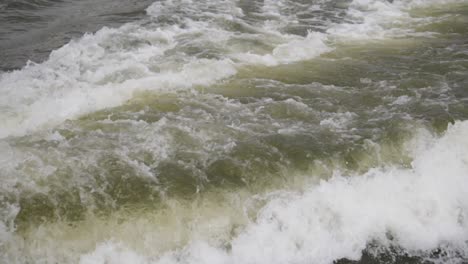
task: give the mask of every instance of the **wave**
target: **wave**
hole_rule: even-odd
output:
[[[269,66],[311,59],[334,49],[337,41],[357,39],[392,37],[411,34],[412,30],[405,25],[422,20],[410,17],[408,10],[415,6],[430,5],[435,1],[396,1],[356,0],[335,9],[328,10],[329,1],[319,1],[313,5],[306,5],[293,1],[264,1],[255,3],[256,8],[248,10],[235,1],[206,1],[168,1],[156,2],[147,9],[148,18],[136,23],[130,23],[118,28],[104,28],[93,34],[88,34],[52,52],[48,60],[39,64],[31,62],[23,69],[0,74],[0,90],[3,95],[0,99],[0,138],[23,135],[35,131],[52,127],[66,120],[101,109],[120,105],[131,98],[135,92],[143,90],[172,91],[191,88],[198,85],[206,86],[236,74],[240,68],[253,64]],[[333,21],[317,25],[317,20],[293,14],[298,10],[307,8],[307,12],[322,9],[336,15]]]
[[[181,249],[168,252],[159,257],[147,252],[143,253],[135,251],[119,241],[109,241],[98,244],[94,250],[81,256],[80,263],[249,263],[331,263],[340,259],[360,260],[363,251],[371,244],[376,244],[380,248],[397,247],[403,255],[429,257],[428,252],[438,249],[448,253],[436,261],[450,261],[450,263],[464,263],[468,256],[468,189],[466,183],[468,179],[468,141],[466,137],[468,130],[468,121],[453,124],[442,137],[436,138],[422,130],[407,146],[414,158],[410,168],[403,168],[395,166],[372,169],[362,175],[346,175],[336,172],[334,177],[302,192],[277,192],[267,196],[268,201],[248,227],[226,244],[214,245],[195,237],[189,245]]]

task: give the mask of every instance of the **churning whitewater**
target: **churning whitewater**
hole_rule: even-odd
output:
[[[414,160],[408,169],[389,167],[372,169],[362,175],[355,175],[348,177],[337,172],[332,178],[300,193],[279,191],[268,195],[268,202],[259,212],[255,221],[250,223],[244,230],[229,243],[229,249],[210,246],[202,240],[195,239],[187,247],[164,254],[160,259],[146,258],[113,241],[101,242],[95,250],[81,257],[80,263],[130,262],[135,263],[331,263],[335,260],[343,258],[358,260],[367,244],[372,242],[387,246],[396,246],[414,255],[440,247],[446,248],[450,251],[459,252],[463,258],[468,257],[466,249],[468,232],[467,214],[468,206],[466,185],[468,166],[468,141],[465,136],[468,131],[468,122],[462,122],[450,127],[447,133],[441,139],[435,139],[422,130],[408,146],[414,149]],[[460,261],[449,253],[447,257],[438,261],[452,263]]]
[[[464,0],[251,0],[165,0],[144,4],[131,0],[82,2],[42,0],[33,2],[8,0],[0,6],[0,47],[6,47],[0,54],[0,127],[0,263],[324,263],[468,263],[468,26],[468,2]],[[53,35],[55,31],[72,39],[44,40],[41,34]],[[13,45],[23,38],[32,38],[36,44]],[[70,21],[55,13],[69,9]],[[75,18],[87,10],[90,15],[84,19]]]

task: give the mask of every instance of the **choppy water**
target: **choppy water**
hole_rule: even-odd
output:
[[[256,0],[74,1],[7,1],[0,4],[0,172],[0,263],[464,263],[468,262],[468,54],[468,1],[459,0],[394,0]]]

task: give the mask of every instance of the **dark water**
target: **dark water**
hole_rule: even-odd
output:
[[[38,63],[44,61],[52,50],[59,48],[74,38],[78,38],[87,33],[92,33],[100,29],[104,26],[116,27],[122,24],[140,19],[146,15],[145,9],[154,1],[144,0],[140,1],[124,0],[115,1],[107,0],[99,0],[95,1],[85,0],[3,0],[0,7],[0,70],[5,71],[23,68],[28,60]]]

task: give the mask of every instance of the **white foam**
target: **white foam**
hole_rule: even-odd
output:
[[[117,243],[111,243],[110,242],[99,245],[95,252],[88,255],[82,257],[80,263],[83,264],[96,264],[103,263],[122,264],[131,263],[138,264],[149,263],[144,257],[140,256],[134,252],[127,249],[123,247]]]
[[[354,23],[348,23],[340,24],[330,27],[326,32],[335,38],[358,40],[373,39],[380,39],[393,36],[399,36],[408,34],[411,30],[406,26],[417,19],[411,18],[406,10],[407,6],[398,1],[392,2],[388,1],[368,0],[354,0],[350,5],[347,12],[348,19],[352,20]]]
[[[217,60],[186,58],[186,63],[167,66],[161,65],[159,61],[164,60],[163,53],[175,46],[175,37],[198,29],[189,28],[183,30],[174,25],[164,29],[146,30],[131,24],[118,29],[103,29],[92,35],[87,35],[78,41],[73,41],[52,53],[48,61],[41,64],[30,64],[20,71],[4,74],[0,77],[0,88],[3,94],[0,100],[0,121],[3,125],[0,129],[0,138],[12,135],[21,135],[43,127],[55,125],[66,119],[74,118],[82,114],[119,105],[131,98],[134,92],[138,90],[170,90],[190,87],[194,85],[208,85],[220,79],[236,73],[235,67],[229,59]],[[134,45],[142,45],[136,49]]]
[[[296,36],[291,36],[289,41],[274,48],[271,54],[262,55],[250,53],[235,54],[233,57],[245,63],[252,64],[262,64],[268,66],[275,66],[281,64],[311,59],[324,53],[333,50],[329,46],[325,44],[326,39],[326,35],[318,32],[311,32],[304,38]]]
[[[413,99],[406,95],[402,96],[400,96],[394,100],[391,104],[392,105],[403,105],[408,103]]]
[[[426,17],[427,18],[414,17],[410,15],[410,10],[416,8],[422,7],[427,8],[435,5],[455,3],[460,3],[464,0],[448,0],[444,1],[430,0],[417,0],[407,1],[397,0],[393,1],[371,0],[353,0],[350,4],[347,11],[347,18],[353,22],[349,23],[344,23],[331,26],[327,31],[331,38],[343,41],[356,40],[377,39],[381,39],[393,37],[421,36],[430,36],[435,33],[429,32],[415,32],[414,29],[417,25],[422,25],[431,21],[434,18]]]
[[[136,90],[168,90],[186,89],[196,85],[208,85],[235,74],[238,68],[248,64],[261,64],[269,66],[311,59],[332,50],[334,40],[381,38],[407,32],[405,25],[416,19],[410,17],[407,11],[410,7],[435,4],[432,0],[397,1],[369,0],[355,0],[348,6],[348,17],[353,23],[333,25],[325,33],[311,32],[305,37],[282,33],[282,27],[297,23],[295,16],[286,11],[290,3],[286,1],[265,1],[261,9],[266,20],[249,24],[242,20],[244,14],[234,0],[212,1],[167,0],[156,2],[147,9],[149,15],[156,18],[167,14],[179,21],[180,25],[143,26],[131,23],[116,29],[103,28],[94,34],[89,34],[52,52],[48,60],[40,64],[31,63],[21,70],[0,75],[0,124],[0,138],[25,134],[35,130],[54,126],[65,120],[108,107],[120,105],[132,97]],[[177,51],[187,43],[201,47],[212,47],[219,51],[218,58],[203,59]],[[228,41],[234,38],[260,41],[271,48],[259,52],[245,47],[230,46]],[[248,28],[252,33],[239,33],[226,27],[226,22],[235,22]]]
[[[274,195],[258,214],[256,221],[251,223],[241,234],[233,238],[230,251],[218,246],[210,245],[202,240],[194,240],[187,246],[179,250],[168,252],[160,257],[148,255],[139,255],[126,263],[330,263],[339,258],[359,259],[362,251],[370,242],[377,242],[382,246],[391,245],[400,247],[411,254],[432,250],[441,247],[447,247],[459,251],[465,258],[468,254],[467,245],[468,235],[468,151],[468,121],[457,123],[449,128],[446,134],[438,139],[423,131],[407,145],[415,157],[411,168],[390,167],[373,169],[362,175],[345,176],[337,172],[333,178],[310,188],[303,193],[284,192]],[[81,263],[105,263],[102,259],[111,260],[120,254],[133,255],[125,250],[117,249],[106,242],[91,252],[82,256]]]
[[[167,25],[159,27],[145,26],[130,23],[116,29],[103,28],[94,34],[88,34],[78,40],[73,41],[61,48],[52,52],[48,60],[40,64],[30,63],[21,70],[0,75],[0,90],[2,94],[0,101],[0,138],[22,135],[38,129],[53,126],[67,119],[108,107],[118,106],[130,99],[136,90],[163,90],[167,91],[190,88],[195,85],[207,85],[237,73],[236,66],[229,58],[207,59],[185,55],[181,52],[175,52],[173,56],[165,53],[175,50],[190,41],[200,46],[213,45],[221,46],[232,33],[219,28],[215,22],[197,21],[183,17],[183,28],[178,25]],[[235,16],[241,16],[242,12],[230,1],[219,7],[220,14],[210,12],[210,8],[216,7],[214,2],[210,1],[194,4],[189,1],[166,1],[153,4],[148,10],[149,15],[157,16],[178,7],[181,3],[196,16],[212,16],[225,15],[222,19],[231,19]]]
[[[335,130],[343,130],[347,128],[352,121],[357,116],[355,113],[347,112],[343,112],[345,113],[340,113],[332,114],[331,117],[327,117],[321,120],[320,123],[321,126],[329,128]]]

